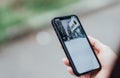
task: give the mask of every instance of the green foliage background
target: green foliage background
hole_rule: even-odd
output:
[[[14,0],[13,2],[7,5],[5,5],[1,7],[0,8],[0,43],[5,41],[8,40],[9,34],[8,30],[13,27],[18,27],[19,29],[19,27],[24,25],[21,25],[25,23],[25,20],[29,19],[30,17],[35,15],[36,14],[44,13],[44,12],[58,9],[70,4],[74,3],[75,2],[79,0]]]

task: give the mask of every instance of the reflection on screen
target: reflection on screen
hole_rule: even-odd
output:
[[[89,44],[87,40],[83,30],[82,29],[82,28],[79,23],[76,17],[74,16],[73,15],[70,19],[60,20],[61,19],[56,19],[56,23],[61,37],[64,42],[71,57],[76,68],[79,73],[81,73],[93,70],[94,69],[99,68],[99,64]]]

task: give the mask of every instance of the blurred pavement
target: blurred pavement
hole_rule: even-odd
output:
[[[51,25],[50,24],[50,28],[39,31],[41,32],[31,34],[27,36],[26,37],[15,41],[8,44],[5,44],[0,47],[0,78],[73,78],[67,71],[65,66],[62,62],[62,58],[65,57],[63,50],[60,47],[60,46],[59,42]],[[100,11],[95,12],[82,17],[80,17],[81,22],[87,33],[88,34],[98,39],[104,43],[108,45],[109,45],[115,52],[119,43],[120,37],[120,30],[119,32],[120,26],[120,4],[115,6],[114,6],[103,9]]]

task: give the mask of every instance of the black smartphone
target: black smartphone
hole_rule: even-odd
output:
[[[101,67],[100,63],[93,49],[85,32],[77,16],[75,15],[71,15],[67,16],[57,17],[52,20],[52,24],[55,31],[63,48],[68,59],[72,68],[74,73],[75,73],[76,76],[79,76],[84,74],[90,72],[100,69]]]

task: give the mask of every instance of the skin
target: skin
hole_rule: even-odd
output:
[[[114,63],[117,58],[117,55],[114,53],[116,52],[114,52],[107,46],[100,42],[100,41],[89,36],[90,43],[91,43],[96,55],[97,55],[98,58],[102,66],[101,70],[100,71],[96,71],[91,73],[85,74],[77,78],[109,78],[110,73],[112,70]],[[64,63],[67,67],[67,69],[70,74],[75,76],[75,74],[74,74],[72,69],[69,63],[69,60],[66,58],[64,58],[63,61]]]

